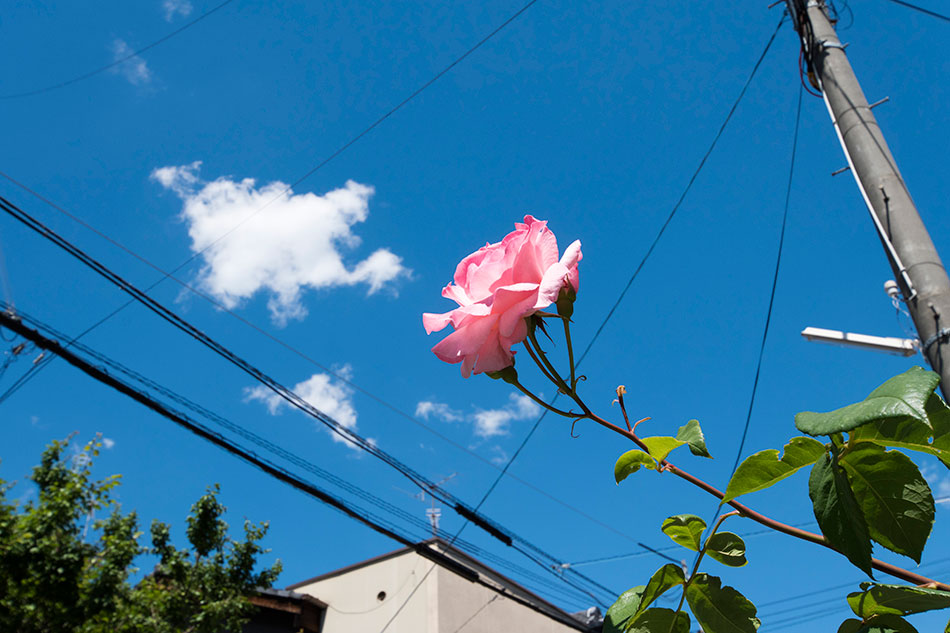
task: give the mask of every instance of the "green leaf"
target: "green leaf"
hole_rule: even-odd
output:
[[[849,594],[847,600],[855,614],[866,620],[872,616],[883,615],[906,615],[950,607],[950,592],[910,586],[882,584],[865,582],[860,584],[863,591]]]
[[[817,462],[812,470],[809,482],[809,493],[813,503],[814,512],[822,532],[833,547],[843,554],[856,566],[871,576],[871,543],[867,525],[843,470],[832,462],[830,456],[826,455]]]
[[[684,584],[686,579],[682,568],[674,564],[666,564],[656,571],[651,578],[643,592],[641,601],[637,612],[642,612],[661,595],[668,590],[673,587]]]
[[[852,489],[867,523],[871,538],[890,550],[909,557],[919,564],[922,552],[931,532],[935,513],[934,501],[930,488],[913,461],[900,452],[890,451],[871,443],[862,443],[850,451],[838,461],[848,474]]]
[[[663,461],[675,449],[686,444],[686,442],[670,436],[656,436],[652,437],[642,438],[642,442],[647,448],[649,453],[658,463]]]
[[[825,452],[825,445],[814,439],[802,436],[791,438],[784,448],[784,455],[779,459],[779,450],[771,449],[758,452],[745,459],[736,470],[728,485],[722,503],[725,503],[739,496],[765,489],[790,476],[802,468],[816,462]]]
[[[676,438],[677,439],[686,443],[691,453],[695,455],[708,458],[712,458],[707,450],[704,435],[700,427],[698,420],[693,419],[688,422],[677,431]]]
[[[719,578],[703,573],[699,573],[694,576],[686,590],[686,599],[695,617],[705,633],[755,633],[760,623],[756,615],[756,607],[738,591],[729,586],[723,587]]]
[[[745,544],[742,538],[731,532],[716,532],[707,540],[706,547],[706,554],[722,564],[733,567],[740,567],[746,565],[747,561],[745,556],[746,548]]]
[[[706,522],[701,518],[695,515],[684,514],[669,517],[665,519],[660,529],[676,543],[693,551],[700,551],[701,536],[706,527]]]
[[[839,628],[837,633],[918,633],[917,629],[901,617],[894,615],[882,615],[873,617],[866,621],[851,619],[845,620]]]
[[[689,633],[690,618],[686,612],[663,608],[652,608],[646,610],[630,622],[627,629],[627,633]]]
[[[926,421],[925,405],[939,382],[939,377],[936,373],[925,370],[919,367],[914,367],[906,372],[890,379],[873,391],[865,400],[827,413],[803,412],[796,415],[795,420],[796,427],[801,431],[812,436],[821,436],[850,431],[864,424],[886,420],[897,421],[911,419]]]
[[[656,469],[658,464],[646,453],[637,449],[633,449],[623,454],[617,461],[615,465],[615,479],[618,484],[631,474],[639,470],[641,466],[651,469]]]
[[[604,617],[603,628],[603,633],[621,633],[625,628],[628,621],[638,612],[645,586],[641,585],[633,588],[623,593],[611,607],[607,611]]]
[[[849,618],[840,625],[837,633],[859,633],[861,628],[864,624],[862,620],[860,620]]]
[[[872,442],[878,445],[915,451],[936,456],[950,469],[950,410],[937,393],[932,393],[925,407],[926,421],[911,419],[882,420],[859,427],[850,434],[849,443],[854,444],[860,442]]]
[[[927,402],[926,411],[933,430],[932,448],[936,455],[945,466],[950,468],[950,409],[940,396],[935,392]]]

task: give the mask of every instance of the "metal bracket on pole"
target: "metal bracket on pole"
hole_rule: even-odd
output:
[[[937,342],[942,339],[947,339],[950,335],[950,328],[944,328],[939,331],[927,339],[922,345],[922,349],[925,355],[928,353],[930,347]]]
[[[876,229],[890,257],[898,271],[909,293],[904,301],[909,301],[916,297],[916,290],[910,278],[906,268],[883,225],[875,212],[869,197],[858,175],[855,171],[852,158],[844,139],[830,103],[826,94],[822,91],[823,101],[824,101],[843,152],[846,158],[859,190],[865,202]]]
[[[848,45],[828,40],[820,40],[816,43],[824,48],[835,49],[839,49],[844,51]]]

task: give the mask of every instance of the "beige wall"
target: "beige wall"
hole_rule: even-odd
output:
[[[413,552],[406,552],[397,556],[364,566],[342,574],[295,588],[298,592],[310,594],[328,605],[323,633],[379,633],[400,607],[406,605],[385,632],[393,633],[577,633],[577,630],[504,597],[486,587],[469,581],[439,566],[426,576],[434,564]],[[376,598],[382,590],[387,596],[381,601]]]
[[[295,588],[296,591],[314,596],[328,605],[323,633],[379,633],[403,603],[406,605],[386,631],[390,633],[437,633],[436,622],[437,613],[435,596],[437,585],[434,572],[424,581],[424,585],[412,594],[432,565],[413,552],[407,553],[313,583]],[[381,601],[376,597],[383,590],[386,598]]]
[[[437,568],[439,601],[437,633],[510,633],[580,633],[576,630],[504,597],[488,588],[471,582],[443,568]]]

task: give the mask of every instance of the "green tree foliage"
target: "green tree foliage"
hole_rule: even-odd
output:
[[[280,563],[255,573],[258,556],[265,552],[259,544],[268,527],[245,522],[243,542],[229,538],[224,506],[217,499],[218,487],[214,486],[192,506],[186,530],[190,548],[177,549],[171,542],[169,525],[155,520],[151,526],[151,547],[139,544],[138,518],[134,512],[125,515],[112,495],[120,480],[117,474],[99,481],[91,476],[92,459],[98,455],[99,443],[90,443],[77,453],[69,450],[69,440],[50,444],[29,478],[37,487],[37,498],[23,503],[7,499],[10,486],[0,480],[0,631],[15,633],[65,632],[90,633],[214,633],[239,630],[254,609],[247,598],[256,588],[272,586],[280,571]],[[153,570],[138,582],[132,585],[136,559],[157,560]]]

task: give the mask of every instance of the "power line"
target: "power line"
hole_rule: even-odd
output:
[[[568,563],[567,566],[574,567],[611,562],[672,551],[681,550],[682,546],[676,545],[654,548],[640,544],[645,550],[629,553]],[[778,534],[770,528],[737,535],[744,539],[757,536]],[[793,524],[793,527],[803,527],[816,524],[816,521],[807,521]]]
[[[12,203],[0,196],[0,208],[32,230],[54,243],[98,274],[121,289],[162,319],[188,335],[266,387],[290,405],[327,426],[331,431],[382,461],[423,489],[490,534],[552,572],[561,564],[559,560],[525,539],[510,532],[470,507],[450,493],[441,489],[418,472],[354,431],[345,427],[333,418],[318,409],[297,394],[239,356],[154,299]],[[599,591],[614,595],[613,591],[577,572],[572,572],[578,580]],[[514,541],[550,561],[550,566],[540,561],[532,554],[514,545]]]
[[[797,150],[800,126],[801,110],[804,88],[799,86],[795,123],[783,213],[769,300],[756,366],[747,414],[735,460],[731,471],[730,478],[737,468],[741,459],[748,433],[762,367],[762,363],[771,321],[779,276],[787,224],[794,173],[794,168]]]
[[[808,613],[812,608],[832,601],[832,599],[825,599],[808,603],[794,608],[784,609],[770,613],[766,617],[784,614],[793,611],[798,611],[804,614],[795,617],[782,619],[776,622],[764,622],[762,629],[769,631],[778,631],[800,623],[803,623],[829,615],[840,610],[844,604],[836,605],[818,612]],[[759,604],[758,608],[794,601],[799,599],[849,587],[855,587],[867,578],[858,578],[849,582],[826,587],[816,590]],[[950,560],[950,558],[942,558],[920,565],[921,568],[933,566]],[[843,600],[840,596],[834,600]]]
[[[761,64],[772,45],[785,19],[784,13],[755,64],[749,76],[710,145],[677,201],[646,252],[613,305],[578,358],[577,367],[581,364],[599,337],[604,328],[613,315],[654,250],[709,158],[756,74]],[[549,411],[543,410],[517,449],[496,478],[475,508],[480,508],[496,488],[501,479],[525,447]],[[553,404],[558,397],[557,392],[548,404]]]
[[[146,294],[166,279],[171,278],[200,295],[196,291],[173,276],[199,256],[228,236],[266,208],[341,154],[433,84],[453,68],[504,29],[538,1],[531,0],[470,48],[407,97],[353,137],[273,198],[250,214],[226,232],[192,255],[170,272],[163,271],[129,249],[87,224],[77,217],[1,171],[0,175],[52,207],[64,213],[76,221],[84,225],[123,250],[161,272],[163,276],[145,289]],[[0,397],[0,404],[19,390],[52,361],[51,357],[41,365],[33,367],[25,374]],[[126,308],[133,301],[128,301],[79,335],[80,338],[98,327]],[[228,0],[216,8],[174,32],[162,40],[153,43],[138,53],[155,46],[180,31],[222,7],[232,0]],[[418,421],[385,402],[378,401],[419,425]],[[613,531],[617,530],[583,512],[589,518]],[[94,72],[100,72],[125,60],[121,60]],[[275,340],[283,345],[282,342],[271,336]],[[367,395],[373,396],[361,389]],[[338,379],[345,380],[337,375]],[[236,316],[232,311],[227,310]],[[255,326],[245,321],[249,325]],[[319,364],[308,358],[312,362]],[[270,335],[262,331],[266,335]]]
[[[657,234],[615,302],[605,317],[587,346],[582,356],[586,355],[597,339],[621,303],[628,291],[648,260],[703,169],[752,82],[774,41],[786,17],[784,13],[764,49],[758,58],[748,78],[739,93],[713,140]]]
[[[729,479],[734,475],[740,463],[750,427],[752,414],[758,387],[766,344],[772,316],[782,257],[793,181],[795,160],[797,151],[804,87],[801,83],[799,87],[794,130],[786,192],[780,232],[776,255],[776,259],[768,304],[750,397],[747,413],[733,466],[730,472]],[[714,524],[722,509],[722,504],[716,506],[715,514],[709,524]]]
[[[93,77],[119,65],[150,50],[164,43],[210,16],[234,1],[226,0],[171,32],[147,45],[112,62],[64,81],[39,88],[17,93],[0,94],[0,99],[6,100],[38,95],[71,85]]]
[[[461,631],[486,608],[500,596],[495,595],[480,607],[456,629],[455,629],[454,633],[458,633]]]
[[[577,365],[579,366],[622,301],[626,293],[638,275],[676,213],[709,157],[750,84],[769,49],[770,49],[785,18],[784,14],[753,68],[751,73],[709,148],[660,230],[615,303],[608,313],[583,352],[578,358]],[[538,428],[547,413],[546,409],[539,416],[501,472],[492,483],[475,508],[480,509],[495,489],[503,476],[518,457]],[[433,566],[379,633],[384,633],[402,610],[425,579],[434,568]],[[456,539],[468,524],[463,524],[456,535]],[[557,392],[548,403],[553,404],[558,398]]]
[[[161,279],[144,290],[145,294],[165,279],[170,279],[186,290],[234,318],[263,336],[405,419],[409,421],[457,449],[464,452],[490,467],[495,469],[569,510],[599,526],[635,543],[636,538],[558,498],[529,482],[507,471],[507,467],[500,466],[426,424],[395,405],[363,387],[344,375],[324,365],[299,349],[246,318],[208,294],[175,276],[177,270],[168,272],[144,257],[63,207],[0,170],[2,177],[65,216],[162,275]],[[56,359],[56,355],[51,355],[32,366],[0,396],[0,404],[6,401],[48,365]],[[67,342],[67,348],[113,317],[134,301],[130,299]]]
[[[217,238],[195,253],[187,260],[172,272],[177,271],[242,227],[272,204],[292,191],[297,186],[328,164],[401,109],[509,25],[538,1],[530,0],[518,10],[461,55],[451,62],[409,95],[301,176],[294,181],[263,205],[249,214]]]
[[[391,514],[408,523],[425,535],[429,533],[431,527],[428,522],[386,501],[350,482],[287,450],[143,375],[80,343],[74,343],[75,349],[116,373],[120,374],[148,390],[159,393],[165,398],[187,409],[217,426],[237,435],[272,454],[338,487],[387,513]],[[479,548],[470,542],[458,541],[457,546],[479,558],[509,569],[541,585],[548,587],[549,591],[560,592],[565,586],[553,582],[549,576],[541,576],[534,572]],[[15,316],[59,340],[65,340],[70,337],[20,310]],[[0,310],[13,315],[9,305],[0,304]],[[576,596],[570,596],[570,600],[576,600]],[[0,364],[0,376],[3,369]]]
[[[309,482],[303,480],[278,465],[252,453],[180,412],[174,410],[145,393],[79,357],[59,343],[22,324],[18,318],[5,312],[0,312],[0,324],[39,346],[59,356],[94,379],[118,391],[185,429],[282,482],[328,505],[379,533],[392,539],[413,550],[418,554],[477,583],[540,613],[552,615],[526,599],[482,579],[478,573],[466,568],[449,557],[423,543],[411,541],[394,530],[368,517],[365,512],[352,506]]]
[[[185,267],[202,254],[252,219],[265,209],[340,155],[411,101],[527,11],[538,0],[531,0],[523,6],[493,30],[405,98],[341,146],[267,202],[244,218],[226,232],[186,259],[169,273],[163,272],[163,276],[147,288],[148,292]],[[131,255],[154,266],[117,242],[88,225],[81,220],[1,171],[0,175],[39,199],[86,226]],[[202,16],[167,36],[163,40],[157,41],[124,59],[97,70],[93,74],[101,72],[158,44],[222,7],[233,0],[228,0]],[[39,367],[34,370],[13,388],[0,397],[0,404],[43,368]],[[131,304],[131,300],[91,327],[86,333],[94,329]],[[36,93],[34,92],[17,95],[9,95],[4,98],[10,98]],[[42,90],[51,90],[59,85]],[[70,81],[79,81],[82,77]]]
[[[203,253],[245,224],[271,204],[285,195],[302,182],[341,154],[416,97],[514,21],[538,1],[530,0],[497,27],[408,96],[344,144],[266,203],[247,216],[226,232],[187,259],[169,273],[163,271],[127,248],[4,173],[0,172],[2,176],[44,202],[84,225],[126,252],[162,273],[163,277],[147,288],[146,293],[169,277],[198,295],[204,295],[173,276],[177,272],[186,266]],[[32,368],[4,393],[0,397],[0,404],[33,378],[51,359],[42,366]],[[415,423],[420,424],[418,420],[370,394],[347,380],[336,376],[362,392]],[[608,529],[633,540],[607,524],[562,502],[539,490],[543,494]],[[129,305],[129,301],[82,333],[80,337],[93,330]],[[242,321],[296,353],[303,355],[231,311],[227,310]],[[499,478],[507,472],[508,464],[501,471]],[[322,369],[336,375],[327,368]],[[321,366],[310,358],[306,359]],[[447,438],[442,437],[451,443],[456,444]],[[497,478],[491,489],[497,484]],[[516,478],[527,485],[522,479]]]
[[[950,17],[924,8],[910,3],[903,0],[887,0],[891,2],[936,18],[950,23]]]

